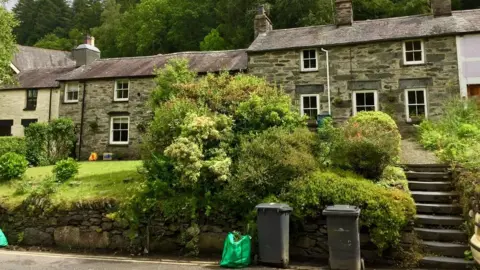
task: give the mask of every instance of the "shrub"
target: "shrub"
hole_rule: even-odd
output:
[[[74,159],[70,158],[67,158],[69,159],[58,161],[53,168],[53,172],[56,176],[57,181],[61,182],[65,182],[73,177],[78,173],[79,165]]]
[[[27,160],[33,165],[49,165],[47,152],[48,130],[48,123],[32,123],[24,130],[25,136],[26,148],[27,146],[26,156]]]
[[[386,166],[394,164],[399,160],[401,137],[397,126],[394,120],[389,116],[382,112],[361,112],[349,119],[342,128],[343,137],[337,151],[335,151],[335,159],[340,166],[346,168],[350,168],[367,178],[372,179],[379,179]]]
[[[0,137],[0,156],[1,156],[9,152],[12,152],[16,153],[20,155],[25,155],[26,153],[26,149],[25,142],[24,138],[18,137]]]
[[[368,228],[371,240],[376,245],[380,251],[384,250],[390,246],[396,245],[399,241],[402,229],[411,222],[412,222],[415,214],[415,205],[413,199],[406,193],[402,191],[394,189],[386,189],[356,175],[352,173],[341,171],[317,171],[307,176],[297,179],[290,183],[288,192],[283,195],[282,199],[290,204],[294,208],[293,216],[300,219],[307,217],[316,217],[327,205],[342,204],[353,205],[358,206],[361,210],[360,220],[362,226]]]
[[[28,162],[24,156],[11,152],[5,154],[0,157],[0,180],[9,180],[22,177],[26,171],[28,166]]]
[[[409,192],[408,183],[406,175],[403,169],[403,168],[392,166],[387,166],[384,170],[381,176],[379,181],[376,183],[379,185],[388,188],[393,188]]]

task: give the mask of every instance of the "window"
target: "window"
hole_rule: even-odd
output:
[[[420,40],[417,40],[413,41],[406,41],[404,44],[404,64],[407,65],[418,64],[422,64],[425,62],[424,59],[424,49],[423,42]]]
[[[127,116],[123,116],[119,117],[112,117],[111,120],[111,130],[110,143],[113,144],[128,144],[129,142],[129,117]]]
[[[65,96],[64,101],[67,103],[71,103],[78,102],[79,90],[79,84],[77,83],[67,83],[65,87]]]
[[[423,89],[414,89],[405,91],[406,109],[407,121],[411,121],[413,117],[414,118],[425,118],[427,114],[426,95],[426,91]]]
[[[38,121],[38,119],[22,119],[21,121],[21,125],[25,128],[29,126],[29,125],[33,123],[37,123]]]
[[[319,96],[318,94],[306,94],[300,96],[301,102],[301,113],[302,115],[306,115],[309,119],[316,120],[318,115],[320,111]]]
[[[37,101],[38,91],[37,89],[28,89],[27,91],[27,95],[26,106],[25,110],[35,110],[37,105]]]
[[[301,70],[304,71],[316,71],[318,70],[317,59],[317,50],[313,49],[314,50],[303,50],[301,54]]]
[[[11,127],[12,129],[13,124],[13,120],[0,120],[0,137],[5,136],[12,136]]]
[[[129,97],[129,81],[127,80],[120,80],[115,82],[115,88],[114,101],[128,101]]]
[[[355,91],[353,94],[353,111],[354,115],[362,111],[376,111],[378,110],[377,99],[377,91]]]

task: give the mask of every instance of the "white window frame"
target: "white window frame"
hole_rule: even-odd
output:
[[[427,92],[425,88],[414,88],[410,89],[406,89],[404,93],[405,95],[405,108],[406,118],[407,122],[411,122],[412,120],[410,117],[409,105],[416,105],[416,106],[420,105],[424,105],[425,107],[425,119],[428,119],[428,105],[426,92]],[[414,103],[410,104],[408,98],[408,93],[414,91],[423,91],[424,100],[424,104],[422,104]]]
[[[304,109],[315,109],[313,108],[304,108],[304,104],[303,99],[305,97],[316,97],[317,105],[317,115],[321,114],[320,113],[320,95],[318,94],[301,94],[300,97],[300,111],[302,116],[305,116]]]
[[[301,64],[300,62],[301,67],[301,71],[307,72],[310,71],[318,71],[319,62],[318,51],[317,49],[303,49],[305,50],[301,50],[300,56],[301,60]],[[305,68],[304,65],[304,60],[306,60],[304,57],[304,52],[307,51],[315,51],[315,55],[316,67],[314,68]],[[311,60],[313,58],[308,58],[308,60]]]
[[[413,65],[424,64],[425,62],[425,50],[424,41],[422,40],[408,40],[403,42],[403,55],[404,65]],[[407,61],[407,56],[406,43],[409,42],[420,42],[421,46],[422,61]],[[407,51],[410,52],[417,52],[419,51],[414,49],[413,51]]]
[[[356,94],[359,93],[374,93],[374,101],[375,111],[378,111],[378,91],[376,90],[363,90],[361,91],[353,91],[352,94],[353,115],[356,115],[357,113],[357,105]]]
[[[114,94],[114,101],[127,101],[129,100],[130,90],[130,81],[127,79],[120,79],[122,80],[117,80],[115,81]],[[127,82],[128,86],[127,91],[127,98],[118,98],[117,95],[118,87],[118,83],[124,83],[122,82]],[[126,90],[124,89],[123,89],[121,90]]]
[[[113,145],[128,145],[130,140],[130,117],[128,116],[112,116],[110,120],[110,138],[109,143]],[[127,141],[113,141],[114,135],[113,137],[114,130],[113,128],[114,120],[119,118],[126,119],[124,118],[128,119],[128,126],[127,130],[128,132],[128,136]]]
[[[69,83],[65,83],[64,100],[65,103],[76,103],[79,101],[80,91],[80,83],[78,82],[67,82]],[[69,100],[68,97],[68,93],[71,92],[76,92],[74,91],[69,91],[69,89],[71,85],[76,85],[77,87],[77,99],[75,100]]]

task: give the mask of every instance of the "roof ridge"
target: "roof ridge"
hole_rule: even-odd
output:
[[[44,48],[32,46],[17,44],[17,46],[31,48],[42,50],[54,51],[58,52],[71,53],[70,51],[59,50]]]
[[[158,57],[165,57],[178,55],[187,54],[204,54],[215,53],[219,53],[238,52],[245,51],[248,49],[234,49],[230,50],[226,50],[208,51],[191,51],[177,52],[164,54],[160,54],[145,56],[122,57],[104,58],[98,59],[94,61],[122,60],[135,59],[155,58]]]
[[[48,70],[59,69],[63,69],[76,68],[76,66],[74,65],[71,65],[67,66],[51,67],[45,67],[35,68],[25,69],[19,72],[21,73],[26,71],[43,70]]]

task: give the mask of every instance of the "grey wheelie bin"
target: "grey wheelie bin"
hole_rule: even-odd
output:
[[[329,246],[329,262],[331,270],[358,270],[363,269],[363,263],[361,259],[360,247],[359,224],[358,219],[360,214],[360,210],[357,206],[341,205],[337,205],[333,206],[329,206],[322,212],[327,218],[328,244]]]
[[[259,248],[258,261],[260,264],[286,268],[289,264],[289,219],[292,208],[286,204],[274,203],[264,203],[256,206],[257,212],[258,244]]]

